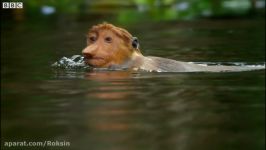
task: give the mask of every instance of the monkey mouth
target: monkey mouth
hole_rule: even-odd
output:
[[[85,64],[86,64],[92,67],[100,67],[104,66],[105,63],[106,65],[106,62],[104,58],[99,57],[85,58],[87,57],[84,58]]]

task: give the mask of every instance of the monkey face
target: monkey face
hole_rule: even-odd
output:
[[[89,32],[87,40],[87,46],[82,52],[84,56],[86,65],[87,64],[93,67],[109,67],[112,65],[120,65],[122,64],[130,58],[133,52],[132,48],[133,48],[129,40],[123,39],[123,36],[119,36],[116,32],[116,30],[113,30],[106,28],[102,29],[94,30],[90,32]]]

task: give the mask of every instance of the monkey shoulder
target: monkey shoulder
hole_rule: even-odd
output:
[[[166,58],[151,56],[146,56],[148,57],[144,57],[142,62],[143,62],[141,66],[140,65],[140,69],[145,70],[159,72],[178,72],[193,71],[193,70],[187,62],[183,62],[170,59]]]

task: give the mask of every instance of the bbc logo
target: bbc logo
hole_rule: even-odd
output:
[[[19,9],[23,8],[23,2],[2,2],[2,8],[5,9],[12,9],[19,8]]]

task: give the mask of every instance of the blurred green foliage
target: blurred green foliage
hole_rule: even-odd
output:
[[[45,14],[45,12],[41,11],[44,7],[49,7],[55,10],[54,15],[62,14],[81,15],[85,16],[87,15],[94,14],[113,15],[118,21],[125,22],[136,22],[139,20],[153,20],[157,21],[164,20],[189,20],[201,17],[213,18],[218,17],[238,17],[249,16],[253,14],[257,15],[258,12],[264,15],[265,9],[265,0],[126,0],[128,1],[122,0],[74,0],[29,0],[16,0],[24,3],[24,13],[30,18],[34,18],[34,16],[51,15],[49,14]]]

